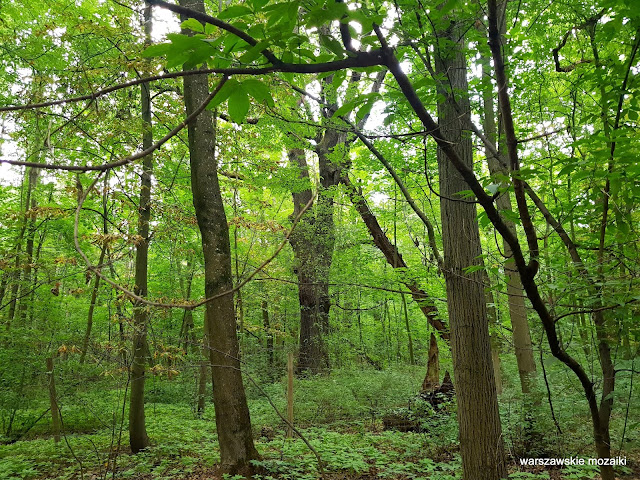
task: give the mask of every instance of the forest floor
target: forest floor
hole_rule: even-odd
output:
[[[243,477],[221,475],[217,467],[219,460],[212,405],[208,404],[203,418],[194,416],[191,379],[186,377],[169,382],[165,379],[150,379],[146,409],[147,427],[152,446],[135,456],[128,451],[126,382],[114,388],[113,378],[86,383],[80,391],[74,381],[72,394],[62,394],[60,401],[65,434],[57,445],[51,436],[48,415],[33,423],[47,408],[46,399],[22,402],[22,407],[14,412],[14,432],[32,426],[20,439],[0,438],[0,480],[109,480],[113,479],[168,480],[239,480]],[[298,428],[322,458],[326,480],[455,480],[460,479],[462,469],[457,438],[455,402],[437,414],[415,401],[415,385],[420,385],[422,369],[410,367],[381,372],[354,370],[337,371],[330,376],[296,381],[296,417]],[[585,465],[560,468],[519,466],[519,458],[593,458],[588,417],[582,415],[578,393],[569,385],[553,403],[561,434],[550,419],[548,403],[532,407],[538,421],[528,430],[523,427],[522,398],[507,392],[501,397],[501,417],[511,479],[587,480],[599,478],[597,467]],[[313,480],[320,478],[317,459],[301,439],[286,439],[284,426],[264,395],[268,394],[280,411],[285,411],[285,383],[282,379],[270,383],[264,380],[259,391],[247,386],[257,448],[263,459],[255,464],[259,472],[253,480]],[[639,418],[640,405],[633,404],[627,416],[624,408],[619,408],[613,418],[612,435],[618,441],[625,430],[624,450],[618,455],[627,458],[627,465],[616,469],[619,480],[640,480],[640,432],[632,419]],[[412,415],[421,423],[421,433],[384,430],[382,419],[389,412]]]

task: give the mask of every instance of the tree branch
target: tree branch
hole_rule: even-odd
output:
[[[95,166],[72,166],[48,164],[0,159],[0,163],[4,163],[21,166],[28,166],[45,169],[83,172],[94,171],[104,172],[111,169],[129,164],[139,159],[144,157],[157,150],[165,143],[180,132],[183,129],[205,109],[209,103],[215,96],[226,82],[228,77],[224,76],[202,104],[166,135],[157,142],[146,149],[117,161]]]

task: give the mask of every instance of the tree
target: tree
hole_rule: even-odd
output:
[[[131,388],[129,414],[129,430],[130,446],[134,454],[150,445],[146,430],[145,413],[145,366],[148,349],[147,344],[147,331],[149,320],[149,310],[147,306],[138,302],[134,304],[133,339],[132,357],[130,370],[131,378]],[[147,296],[148,288],[148,251],[150,239],[151,201],[151,179],[153,167],[153,154],[149,154],[143,158],[139,203],[138,234],[139,238],[136,247],[135,278],[134,293],[143,298]],[[152,112],[150,85],[144,82],[141,86],[141,114],[143,125],[143,150],[149,149],[153,145]],[[152,20],[151,7],[146,5],[144,13],[144,22],[145,40],[148,44],[151,38]],[[103,253],[100,258],[105,258]]]
[[[439,178],[444,251],[443,270],[447,286],[447,302],[451,332],[451,342],[460,430],[460,441],[465,478],[496,479],[507,477],[495,382],[492,366],[485,295],[481,270],[473,266],[482,266],[482,253],[475,204],[464,199],[460,193],[468,189],[468,184],[440,147],[438,151]],[[464,23],[452,19],[446,31],[437,33],[439,42],[436,47],[435,62],[435,74],[443,78],[448,88],[446,99],[438,103],[438,118],[442,138],[454,150],[462,165],[471,170],[473,166],[473,151],[471,137],[465,130],[465,123],[470,121],[466,59],[462,49],[464,38]],[[449,22],[448,17],[443,17],[443,22]]]
[[[235,473],[250,466],[249,461],[258,458],[258,453],[254,446],[249,412],[242,379],[232,290],[233,284],[228,226],[218,180],[216,156],[216,133],[213,116],[209,110],[204,110],[188,125],[189,149],[193,202],[201,235],[204,259],[205,293],[207,298],[215,298],[206,304],[206,327],[208,331],[208,346],[213,378],[214,405],[222,468],[226,471]],[[184,96],[187,115],[191,115],[204,105],[208,104],[210,99],[207,74],[184,77]],[[194,11],[204,12],[203,0],[181,0],[181,5]],[[226,76],[219,81],[216,93],[225,84]]]
[[[486,16],[460,2],[396,5],[390,13],[382,2],[353,10],[343,2],[265,4],[257,0],[223,10],[217,19],[156,0],[151,1],[191,18],[186,26],[199,33],[195,36],[171,35],[171,42],[151,47],[147,54],[167,55],[167,73],[154,78],[167,83],[180,76],[193,79],[210,72],[223,77],[217,88],[207,96],[208,84],[202,82],[200,104],[193,102],[187,123],[210,101],[241,128],[254,98],[254,113],[272,109],[277,115],[288,109],[270,103],[271,90],[286,91],[263,79],[268,75],[277,76],[277,83],[300,93],[300,84],[316,92],[307,75],[347,77],[349,71],[371,75],[387,68],[391,74],[383,91],[374,97],[363,89],[330,115],[337,131],[362,143],[373,139],[390,153],[391,163],[403,164],[402,175],[411,179],[412,193],[431,187],[431,175],[418,184],[418,172],[433,175],[430,164],[438,149],[443,187],[450,181],[462,179],[450,195],[467,190],[465,201],[481,205],[480,224],[484,228],[492,224],[499,238],[494,250],[508,246],[513,264],[503,262],[491,273],[494,279],[502,269],[516,270],[524,292],[540,321],[535,328],[546,334],[548,347],[541,346],[543,357],[548,351],[574,373],[581,386],[592,421],[596,451],[602,459],[611,454],[609,424],[615,400],[616,375],[634,371],[611,354],[621,333],[630,339],[622,349],[632,349],[637,282],[635,230],[639,192],[632,176],[637,170],[636,135],[639,106],[634,99],[637,87],[632,74],[637,67],[639,15],[621,1],[603,0],[596,6],[569,1],[566,13],[533,0],[508,6],[508,31],[503,35],[497,1],[487,1],[489,40],[505,142],[497,149],[488,127],[483,131],[471,121],[478,112],[479,86],[488,84],[471,77],[469,97],[475,101],[461,103],[455,113],[445,110],[465,92],[438,86],[440,79],[447,80],[447,62],[457,58],[457,36],[439,42],[442,51],[414,49],[444,17],[481,26]],[[194,194],[204,247],[217,241],[220,271],[226,276],[227,226],[221,199],[207,193],[219,191],[215,169],[204,170],[192,144]],[[27,161],[8,162],[28,167],[87,171],[120,168],[151,152],[138,153],[107,164],[83,160],[77,153],[49,165]],[[463,139],[472,133],[498,163],[500,174],[489,176],[480,156],[473,158],[448,132],[455,125]],[[459,250],[467,256],[454,265],[464,277],[481,280],[477,241],[467,250],[460,249],[449,231],[446,252]],[[461,58],[453,70],[478,69],[477,54],[487,57],[486,37],[470,27],[467,32],[468,59]],[[357,135],[349,116],[363,117],[377,101],[385,109],[380,127]],[[217,333],[230,344],[230,357],[236,357],[230,309],[214,294],[208,301],[222,312],[226,329]],[[382,191],[392,185],[378,165],[366,164],[367,183]],[[90,82],[81,86],[91,93],[79,99],[93,101],[137,83],[118,85],[98,91]],[[590,315],[577,325],[584,339],[592,333],[597,349],[588,349],[573,340],[574,317]],[[77,223],[74,239],[79,251],[88,243],[83,232],[96,230],[87,217]],[[384,335],[390,337],[389,308],[381,307],[375,313],[383,317]],[[481,371],[486,373],[486,339],[478,337]],[[440,75],[426,75],[431,56],[437,53]],[[586,366],[596,358],[581,359],[595,353],[602,370],[595,374]],[[415,286],[423,289],[430,272],[415,274]],[[201,199],[215,199],[210,222]],[[468,297],[483,317],[481,301],[475,290]],[[515,206],[512,212],[503,206],[500,198],[511,194]],[[479,460],[463,448],[465,465],[472,467]],[[38,105],[44,109],[71,102],[68,98]],[[77,147],[73,134],[63,141],[55,134],[54,141]],[[475,224],[475,216],[465,211],[465,228]],[[387,249],[396,266],[399,246]],[[613,478],[613,470],[605,466],[601,475],[607,480]],[[143,304],[167,306],[163,301],[138,300]],[[230,294],[230,280],[216,292]],[[216,259],[207,250],[207,270]],[[468,404],[461,402],[460,416],[468,414]],[[207,70],[188,70],[206,61]],[[438,107],[438,124],[428,111]],[[177,126],[157,148],[181,130]],[[484,401],[493,402],[483,383]],[[275,148],[272,155],[282,161],[282,152]],[[488,468],[498,473],[500,460]],[[216,290],[208,283],[207,297]],[[53,293],[71,289],[69,283]],[[210,141],[208,159],[215,153]],[[212,125],[201,128],[213,135]],[[93,134],[98,128],[83,124]],[[209,271],[207,280],[219,278]],[[128,132],[115,128],[125,139]],[[245,308],[252,297],[244,295]],[[216,232],[205,230],[215,223]],[[320,98],[318,104],[333,103]]]

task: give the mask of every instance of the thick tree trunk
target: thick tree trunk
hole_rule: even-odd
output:
[[[136,453],[149,446],[149,440],[146,429],[144,397],[145,393],[145,364],[148,352],[147,339],[147,328],[149,320],[149,310],[146,305],[136,302],[134,306],[133,331],[133,350],[130,370],[131,374],[131,387],[129,417],[129,439],[132,452]],[[147,293],[149,230],[151,214],[151,179],[153,164],[153,154],[143,157],[139,206],[138,230],[139,240],[136,246],[135,281],[134,292],[141,297],[146,297]],[[141,87],[142,120],[144,125],[143,142],[143,149],[149,148],[153,143],[151,107],[151,101],[149,89],[149,83],[143,83]],[[150,43],[151,27],[151,6],[146,6],[144,16],[146,41]]]
[[[317,201],[313,209],[307,210],[290,238],[290,242],[295,258],[295,272],[298,278],[298,289],[300,309],[300,333],[298,362],[296,368],[298,374],[306,372],[316,374],[329,369],[329,358],[324,339],[328,329],[330,302],[329,295],[328,277],[335,239],[332,209],[332,205],[323,194]],[[292,149],[289,153],[289,162],[299,168],[300,179],[309,179],[304,149]],[[306,189],[299,192],[292,192],[294,207],[293,217],[297,217],[302,209],[312,198],[311,189]]]
[[[471,273],[464,272],[467,267],[480,264],[481,249],[475,204],[461,201],[459,192],[469,189],[468,185],[440,148],[438,154],[442,225],[444,249],[444,272],[446,283],[451,336],[451,342],[458,406],[459,435],[464,477],[470,480],[495,480],[506,477],[504,451],[490,347],[485,296],[483,289],[482,273],[478,271]],[[451,90],[448,95],[455,95],[455,99],[449,98],[438,105],[438,119],[442,134],[454,147],[458,155],[468,168],[473,168],[473,148],[470,136],[463,129],[464,122],[457,110],[455,102],[465,115],[469,115],[470,107],[467,95],[468,90],[466,61],[461,46],[459,29],[452,25],[444,36],[447,42],[458,46],[447,50],[452,53],[447,57],[436,56],[436,72],[447,77]]]
[[[206,303],[206,327],[208,331],[209,354],[214,380],[213,388],[215,413],[222,469],[231,473],[250,467],[249,461],[259,457],[253,442],[250,417],[242,379],[233,295],[229,293]],[[231,292],[233,285],[229,231],[218,180],[215,150],[215,131],[211,111],[205,110],[189,124],[188,131],[193,201],[202,240],[205,280],[205,296],[211,297],[224,292]],[[184,77],[184,97],[188,116],[204,102],[209,93],[208,78],[205,74]],[[180,5],[201,12],[205,11],[203,0],[180,0]]]

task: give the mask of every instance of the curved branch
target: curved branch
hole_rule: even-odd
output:
[[[30,166],[40,168],[53,170],[76,171],[83,172],[94,171],[103,172],[111,169],[129,164],[152,153],[157,150],[165,143],[180,132],[183,129],[205,109],[209,103],[215,96],[226,82],[228,77],[224,76],[202,104],[166,135],[150,147],[130,156],[121,159],[117,161],[95,166],[72,166],[48,164],[43,164],[35,162],[16,161],[12,160],[0,159],[0,163],[4,163],[21,166]]]
[[[41,108],[88,100],[93,100],[112,92],[148,82],[204,74],[219,74],[228,76],[237,75],[263,75],[278,72],[282,72],[306,74],[323,73],[350,68],[361,68],[382,65],[382,58],[380,49],[367,52],[358,52],[355,56],[336,61],[306,64],[280,63],[276,66],[260,67],[243,67],[217,68],[183,71],[140,78],[109,87],[86,95],[63,99],[31,104],[0,107],[0,112],[7,112]]]

